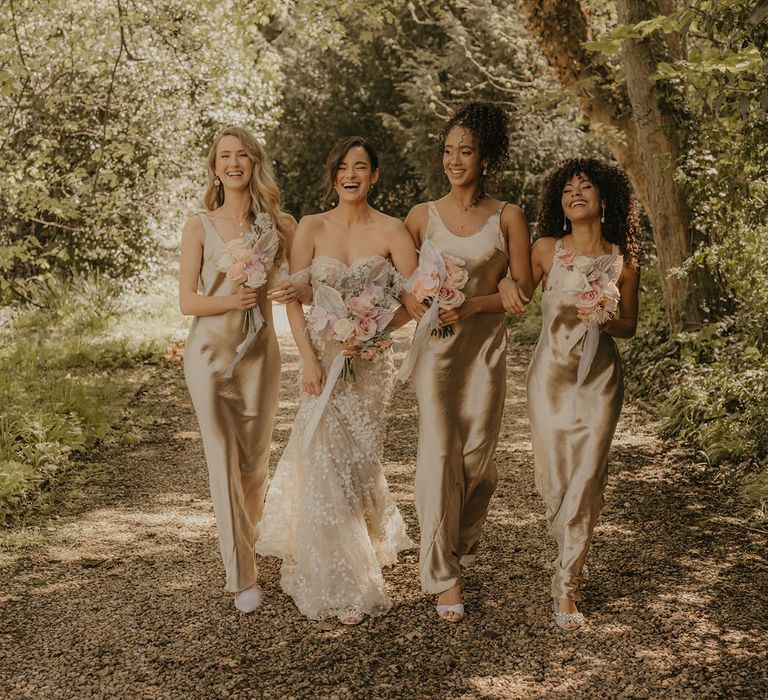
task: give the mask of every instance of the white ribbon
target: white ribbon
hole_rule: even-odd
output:
[[[345,357],[340,353],[335,356],[329,369],[323,390],[314,406],[306,428],[305,428],[302,445],[303,452],[307,452],[329,400],[336,383],[340,376],[344,365]]]
[[[255,339],[258,333],[265,324],[265,321],[259,308],[256,307],[247,313],[247,318],[248,330],[245,338],[236,348],[236,354],[232,361],[224,373],[224,378],[232,378],[236,366],[245,354]]]
[[[576,333],[569,347],[569,351],[572,351],[579,342],[583,340],[582,352],[579,361],[577,372],[577,380],[576,387],[578,388],[582,385],[588,374],[598,349],[599,344],[600,332],[599,325],[592,321],[587,328],[581,325],[580,332]]]
[[[431,334],[439,325],[439,293],[444,284],[446,276],[445,265],[441,254],[432,241],[425,240],[419,252],[420,259],[427,259],[437,264],[439,279],[439,285],[434,295],[431,305],[419,321],[409,350],[404,359],[397,376],[398,381],[405,381],[411,376],[419,355]],[[418,277],[419,270],[418,266],[407,282],[406,288],[411,292]]]

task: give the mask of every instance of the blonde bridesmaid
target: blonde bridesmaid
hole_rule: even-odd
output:
[[[539,220],[540,237],[532,248],[533,285],[543,281],[542,304],[542,329],[528,372],[528,405],[534,448],[536,485],[546,505],[547,521],[558,548],[551,585],[556,625],[566,630],[577,629],[585,620],[577,607],[584,581],[582,575],[597,518],[602,507],[607,475],[607,458],[622,405],[623,387],[619,356],[613,338],[630,338],[635,334],[638,312],[639,266],[638,214],[626,175],[620,169],[593,159],[570,159],[549,174],[544,184]],[[593,266],[615,283],[620,295],[617,316],[599,325],[588,318],[588,312],[577,309],[573,271]],[[500,291],[508,309],[519,307],[521,300],[514,286],[502,281]]]
[[[249,231],[257,214],[267,212],[275,223],[281,241],[274,270],[289,247],[295,226],[293,218],[281,210],[280,197],[268,158],[259,143],[244,128],[226,128],[216,136],[208,156],[208,188],[204,199],[207,210],[187,220],[182,233],[179,294],[181,313],[194,317],[186,345],[184,360],[185,378],[199,422],[207,464],[221,554],[226,575],[226,589],[234,594],[234,606],[242,612],[253,612],[260,603],[254,547],[268,479],[268,462],[273,422],[277,406],[280,372],[280,358],[266,289],[275,277],[272,272],[266,286],[258,289],[239,287],[217,269],[217,262],[227,243]],[[236,366],[231,379],[224,376],[244,336],[243,325],[245,312],[258,306],[266,323]],[[271,289],[269,297],[287,303],[312,292],[292,282]]]
[[[494,455],[499,433],[506,390],[506,327],[504,309],[496,286],[508,273],[525,296],[532,291],[528,227],[520,207],[505,204],[486,193],[486,187],[502,174],[508,159],[508,120],[502,109],[487,103],[470,103],[455,114],[444,127],[439,144],[444,171],[450,184],[450,192],[437,201],[419,204],[409,214],[405,223],[418,248],[428,239],[442,252],[464,259],[470,277],[463,291],[467,299],[459,308],[440,311],[441,327],[451,326],[453,334],[433,334],[415,360],[413,380],[419,407],[419,436],[415,490],[416,507],[421,530],[420,573],[423,592],[437,594],[437,613],[443,621],[458,622],[465,616],[461,592],[461,567],[475,559],[482,529],[497,479]],[[403,299],[413,318],[419,320],[427,309],[408,294]]]

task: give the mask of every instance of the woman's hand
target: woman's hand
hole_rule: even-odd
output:
[[[505,278],[498,283],[498,289],[503,306],[506,312],[518,315],[523,313],[525,306],[530,300],[513,279]]]
[[[342,345],[343,349],[341,353],[344,357],[356,357],[360,351],[360,346],[354,338],[347,341]]]
[[[473,299],[469,298],[459,307],[452,309],[441,309],[439,312],[440,328],[451,325],[459,322],[463,319],[468,317],[476,313],[476,307]]]
[[[311,286],[295,281],[287,281],[270,289],[266,297],[281,304],[288,304],[294,301],[299,301],[303,304],[311,303]]]
[[[407,310],[410,317],[418,323],[429,307],[423,303],[418,301],[415,296],[408,291],[404,290],[401,296],[401,302]]]
[[[309,362],[305,362],[302,377],[302,387],[305,392],[312,395],[321,395],[324,382],[324,374],[318,359],[314,358]]]
[[[233,309],[248,310],[255,308],[259,302],[261,289],[241,286],[238,292],[231,296],[233,304]]]

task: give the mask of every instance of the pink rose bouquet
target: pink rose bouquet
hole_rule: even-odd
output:
[[[266,213],[260,213],[256,217],[251,229],[241,236],[226,243],[226,248],[217,261],[217,270],[226,273],[227,278],[240,285],[252,288],[258,288],[266,284],[269,272],[273,266],[279,246],[279,237],[271,216]],[[265,323],[259,307],[245,311],[243,330],[246,334],[245,340],[237,346],[237,353],[233,361],[227,369],[224,376],[228,378],[232,376],[234,368]]]
[[[412,279],[411,290],[418,301],[430,305],[436,302],[440,309],[452,309],[461,306],[465,300],[465,296],[461,291],[467,283],[469,276],[465,269],[465,261],[460,258],[443,253],[441,257],[444,274],[444,278],[441,285],[440,274],[440,264],[435,260],[426,256],[421,256],[418,267]],[[451,325],[432,329],[432,335],[439,335],[444,338],[455,333]]]
[[[328,340],[338,342],[344,349],[354,351],[357,356],[365,360],[371,360],[380,352],[392,345],[387,328],[393,316],[393,312],[385,306],[385,289],[381,285],[372,283],[365,286],[360,293],[345,300],[337,290],[328,286],[322,286],[315,290],[313,306],[308,318],[308,323],[313,330],[323,335]],[[346,355],[341,373],[342,378],[348,381],[355,381],[353,357]]]
[[[595,259],[581,255],[575,255],[573,251],[562,249],[557,254],[559,262],[566,270],[563,280],[563,289],[576,295],[575,305],[585,325],[596,324],[601,325],[616,316],[620,294],[612,276],[613,264],[606,271],[600,268],[597,263],[600,258]]]

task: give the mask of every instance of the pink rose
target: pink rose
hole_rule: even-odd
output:
[[[368,303],[373,306],[379,305],[383,300],[383,289],[376,285],[370,285],[364,289],[359,296]]]
[[[378,329],[378,327],[375,319],[363,316],[355,319],[355,325],[354,334],[356,339],[360,341],[367,341],[374,337]]]
[[[561,248],[557,255],[558,258],[561,264],[566,267],[572,267],[574,264],[574,255],[573,251],[563,248]]]
[[[440,308],[447,309],[457,308],[463,304],[465,300],[465,295],[457,289],[443,286],[440,290],[438,297],[438,303]]]
[[[434,296],[440,284],[439,275],[436,266],[430,264],[428,269],[419,268],[414,288],[414,292],[418,299],[419,295],[416,292],[417,287],[423,295],[422,299],[427,296]]]
[[[466,264],[464,260],[458,257],[454,256],[444,253],[442,257],[447,270],[454,270],[458,268],[463,268]]]
[[[228,269],[226,275],[228,279],[238,282],[244,282],[247,276],[244,263],[240,262],[236,262]]]
[[[447,274],[446,280],[446,284],[456,289],[462,289],[465,285],[469,278],[468,272],[464,269],[460,267],[450,268]]]
[[[576,302],[576,307],[580,309],[591,307],[598,303],[600,299],[600,293],[593,290],[580,293]]]
[[[350,298],[347,305],[354,315],[358,317],[365,317],[372,318],[375,314],[375,306],[361,295],[359,296]]]

